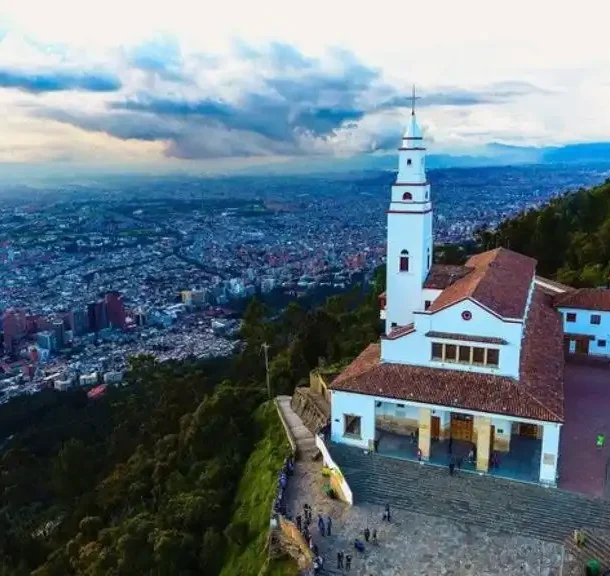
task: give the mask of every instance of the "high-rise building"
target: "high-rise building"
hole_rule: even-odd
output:
[[[4,335],[4,349],[8,354],[12,354],[16,351],[16,347],[20,339],[24,337],[26,333],[26,316],[23,310],[9,309],[4,312],[2,316],[2,324]]]
[[[108,292],[105,297],[105,302],[107,311],[107,315],[109,323],[113,328],[121,329],[121,330],[125,329],[126,323],[126,315],[123,297],[119,292]]]
[[[88,325],[89,331],[94,332],[98,332],[108,327],[108,320],[107,305],[105,299],[101,299],[95,302],[91,302],[87,305]]]
[[[89,332],[97,332],[98,330],[96,323],[96,302],[90,302],[87,306],[87,326]]]
[[[136,311],[136,324],[139,326],[143,326],[147,324],[147,316],[145,312],[140,309]]]
[[[56,349],[56,337],[55,332],[49,330],[38,333],[38,345],[42,350],[52,351]]]
[[[55,340],[57,348],[60,349],[64,346],[65,342],[65,328],[63,319],[55,319],[52,324],[53,328],[53,331],[55,335]]]
[[[105,299],[101,299],[96,302],[95,311],[95,319],[96,331],[105,329],[109,327],[107,305]]]
[[[87,309],[82,306],[74,308],[71,314],[72,324],[71,329],[75,336],[80,336],[88,332],[89,328],[89,319]]]

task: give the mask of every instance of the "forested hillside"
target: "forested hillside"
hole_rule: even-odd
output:
[[[477,239],[482,250],[501,246],[538,258],[538,273],[574,286],[606,286],[610,272],[610,179],[602,185],[559,197],[540,208],[531,210],[501,224],[496,231],[480,230]]]
[[[246,311],[242,334],[245,343],[241,353],[228,360],[160,364],[145,356],[134,359],[127,377],[129,386],[110,390],[105,397],[90,401],[82,389],[61,393],[50,390],[14,399],[0,409],[0,575],[67,576],[71,575],[106,576],[219,574],[225,565],[245,575],[249,558],[263,559],[261,533],[267,529],[270,500],[276,481],[272,470],[284,456],[282,444],[268,441],[274,429],[269,413],[261,343],[270,343],[271,394],[289,393],[323,357],[329,363],[345,362],[358,354],[367,343],[378,338],[379,316],[377,297],[381,284],[366,296],[359,290],[331,298],[320,308],[305,311],[295,303],[275,319],[264,306],[254,299]]]

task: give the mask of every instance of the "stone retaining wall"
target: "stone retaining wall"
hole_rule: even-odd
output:
[[[295,413],[300,417],[304,424],[314,435],[318,433],[329,423],[330,419],[329,413],[330,409],[323,394],[314,399],[315,392],[310,388],[298,387],[294,392],[291,402],[291,406]],[[313,373],[310,378],[314,378]],[[327,408],[325,411],[323,406]]]

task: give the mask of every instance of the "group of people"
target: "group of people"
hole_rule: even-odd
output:
[[[310,529],[313,519],[313,512],[311,506],[305,502],[303,509],[303,514],[297,514],[295,518],[295,525],[302,535],[314,556],[313,566],[314,565],[314,573],[318,574],[323,567],[324,561],[323,557],[319,553],[318,546],[313,542],[313,538]],[[331,536],[332,532],[332,519],[328,515],[325,520],[322,514],[318,514],[317,523],[318,531],[321,537]]]
[[[460,470],[464,459],[460,456],[457,457],[451,456],[448,466],[450,475],[454,476],[456,468]],[[493,452],[490,456],[489,461],[489,466],[490,470],[498,469],[500,462],[499,457],[497,452]],[[476,446],[472,446],[468,454],[467,461],[470,464],[476,464]],[[448,444],[448,449],[450,455],[452,451],[452,440],[450,437]]]
[[[378,545],[378,540],[376,527],[372,531],[367,527],[363,530],[364,542],[357,537],[354,541],[354,548],[360,553],[365,553],[365,543],[371,543],[376,546]],[[349,553],[346,554],[341,550],[337,552],[337,569],[349,571],[351,569],[352,557]],[[382,521],[386,522],[391,522],[391,516],[390,505],[386,503],[382,517]]]
[[[277,497],[274,503],[274,511],[279,514],[286,515],[286,508],[284,502],[284,495],[287,485],[288,477],[293,475],[294,471],[294,457],[290,456],[285,461],[280,474],[278,485]]]

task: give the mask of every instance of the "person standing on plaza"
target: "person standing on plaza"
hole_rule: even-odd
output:
[[[327,536],[331,536],[332,522],[332,520],[330,516],[327,516]]]
[[[345,557],[345,567],[346,571],[349,571],[351,569],[351,565],[352,557],[349,553]]]

